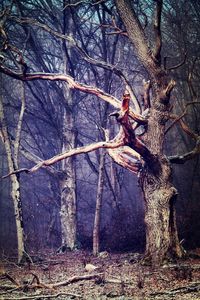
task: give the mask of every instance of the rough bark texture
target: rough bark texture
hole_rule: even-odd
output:
[[[179,243],[177,232],[176,223],[175,210],[174,206],[177,194],[177,190],[176,190],[171,182],[171,169],[169,163],[164,155],[163,157],[159,158],[157,165],[158,169],[157,174],[156,174],[150,170],[145,170],[143,176],[143,181],[142,185],[145,201],[145,212],[146,234],[146,258],[154,264],[159,264],[163,262],[163,260],[177,257],[181,257],[183,253]]]
[[[61,195],[61,206],[60,215],[61,219],[62,239],[62,244],[65,245],[72,250],[75,248],[76,242],[76,193],[75,174],[74,159],[70,157],[69,158],[61,162],[62,170],[64,174],[64,178],[60,181]],[[62,152],[65,152],[70,149],[75,148],[75,137],[73,111],[73,97],[72,93],[67,85],[63,83],[63,93],[66,104],[63,115],[63,130]],[[63,33],[66,34],[67,33],[71,36],[72,25],[71,22],[72,22],[70,14],[67,15],[65,9],[63,16]],[[67,49],[64,40],[63,45],[63,61],[64,71],[65,75],[67,72],[69,61],[68,63],[67,54],[71,57],[71,51]],[[63,1],[64,7],[66,3],[67,1]]]
[[[71,249],[75,248],[76,240],[76,193],[75,176],[74,159],[70,157],[65,160],[63,160],[61,164],[63,173],[65,174],[63,179],[60,181],[61,195],[61,208],[60,212],[62,233],[62,244],[64,244]],[[72,148],[75,148],[75,135],[73,130],[74,126],[74,122],[71,110],[65,110],[63,118],[63,140],[62,151],[64,152]],[[72,97],[71,93],[66,86],[65,94],[64,92],[66,101],[68,101],[67,106],[72,102]]]
[[[159,264],[166,258],[174,256],[180,257],[184,254],[179,243],[176,225],[174,206],[177,192],[172,183],[170,163],[163,154],[163,148],[165,129],[165,124],[168,119],[170,94],[175,84],[173,81],[169,81],[167,75],[160,65],[161,36],[160,31],[156,33],[156,58],[148,47],[148,43],[140,23],[132,7],[130,1],[120,0],[116,0],[118,9],[127,31],[129,37],[134,46],[140,60],[148,72],[152,86],[152,93],[153,97],[151,106],[147,132],[144,138],[145,144],[152,156],[154,156],[153,163],[146,157],[146,153],[139,152],[146,163],[141,175],[141,186],[143,190],[145,201],[146,245],[146,257],[154,264]],[[157,3],[157,22],[160,22],[160,18],[162,7],[162,0]],[[157,23],[157,27],[160,28],[160,24]]]

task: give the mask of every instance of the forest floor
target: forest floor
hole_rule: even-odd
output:
[[[103,251],[98,257],[95,257],[89,252],[78,250],[73,252],[67,252],[63,254],[48,253],[48,255],[31,256],[33,261],[22,266],[17,265],[12,261],[5,258],[1,259],[0,266],[0,299],[4,300],[13,299],[17,300],[40,299],[83,299],[88,300],[97,299],[102,300],[106,299],[131,300],[162,299],[193,300],[200,299],[200,259],[191,258],[177,263],[166,264],[158,268],[154,268],[142,264],[141,255],[136,253],[111,254]]]

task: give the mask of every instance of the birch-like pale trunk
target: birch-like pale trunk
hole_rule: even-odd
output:
[[[75,176],[74,159],[70,157],[65,160],[63,160],[61,164],[63,173],[66,175],[60,180],[61,198],[61,208],[60,212],[62,233],[62,244],[67,246],[68,248],[73,249],[76,243],[76,191]],[[75,136],[73,130],[74,123],[73,118],[71,111],[65,111],[63,118],[63,139],[62,152],[66,151],[71,148],[75,148]],[[70,91],[66,91],[65,96],[68,101],[68,105],[71,98]],[[66,97],[68,93],[69,97]]]
[[[75,172],[74,159],[70,157],[70,158],[62,161],[61,166],[64,176],[60,181],[61,197],[61,205],[60,216],[61,220],[62,240],[62,245],[66,245],[67,248],[74,249],[76,245],[76,193]],[[62,118],[63,120],[63,124],[62,135],[63,139],[62,144],[62,153],[68,150],[76,147],[75,142],[74,124],[73,109],[72,111],[73,102],[72,93],[67,85],[63,83],[63,93],[66,103]],[[65,10],[63,16],[63,32],[71,35],[72,25],[72,20],[70,14],[67,15]],[[68,63],[67,52],[70,57],[72,52],[66,48],[65,41],[63,41],[63,69],[65,74],[67,74],[69,61]],[[66,4],[64,0],[64,8]]]
[[[103,192],[104,178],[104,172],[105,156],[105,152],[101,151],[100,158],[99,173],[97,189],[96,204],[95,214],[93,232],[93,254],[96,255],[99,253],[100,249],[100,233],[101,217]]]
[[[1,92],[0,99],[0,112],[1,134],[1,139],[4,145],[6,153],[8,165],[9,172],[13,172],[18,165],[18,153],[20,138],[20,134],[23,116],[24,108],[24,93],[23,91],[22,100],[22,104],[21,111],[19,117],[18,124],[16,132],[16,138],[14,146],[14,156],[12,153],[11,144],[8,132],[7,124],[6,123],[3,104],[2,94]],[[13,204],[16,228],[17,239],[18,251],[18,264],[22,261],[25,251],[24,238],[24,228],[23,221],[22,206],[20,190],[19,174],[14,174],[10,177],[11,187],[10,193]]]

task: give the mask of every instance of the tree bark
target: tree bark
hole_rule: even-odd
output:
[[[93,254],[96,255],[99,253],[100,249],[100,234],[101,216],[101,212],[103,193],[104,175],[104,170],[105,156],[105,152],[104,152],[100,154],[100,158],[99,173],[97,190],[96,205],[94,222],[93,235]]]
[[[22,260],[25,252],[24,239],[24,228],[23,221],[22,206],[20,190],[19,174],[13,174],[11,177],[11,193],[10,191],[12,201],[13,201],[16,230],[17,235],[18,255],[18,262],[19,264]],[[1,134],[2,142],[4,143],[7,159],[9,172],[13,172],[15,169],[14,159],[13,158],[11,146],[6,122],[4,112],[2,97],[2,93],[1,92],[0,101],[0,116],[1,130]],[[19,139],[18,142],[19,144]]]
[[[168,119],[169,109],[170,94],[176,82],[169,80],[166,72],[162,69],[160,55],[162,40],[160,29],[162,6],[162,1],[157,2],[157,18],[156,23],[159,30],[156,34],[156,55],[149,47],[147,38],[138,18],[129,0],[116,0],[116,4],[127,31],[129,37],[137,53],[138,57],[148,73],[151,82],[152,90],[152,100],[147,131],[143,138],[146,146],[153,159],[147,159],[143,153],[140,153],[145,161],[145,166],[142,172],[140,180],[141,186],[144,194],[145,204],[146,240],[146,258],[155,265],[162,263],[165,258],[180,257],[184,254],[179,243],[176,224],[176,220],[174,204],[177,194],[176,190],[172,183],[172,177],[170,163],[163,154],[163,148],[165,132],[165,125]]]
[[[175,203],[177,196],[177,191],[171,182],[171,169],[168,160],[164,157],[158,160],[158,174],[153,174],[151,170],[145,170],[142,185],[145,203],[145,213],[146,235],[146,254],[145,252],[146,259],[154,265],[160,264],[165,260],[182,257],[184,253],[179,242],[176,224]]]
[[[61,196],[61,206],[60,215],[61,219],[62,241],[62,245],[66,245],[67,248],[74,249],[76,245],[76,194],[75,173],[74,158],[69,157],[61,162],[61,166],[64,176],[60,182]],[[66,105],[65,106],[63,114],[63,130],[62,152],[66,152],[67,150],[75,148],[75,135],[74,126],[75,128],[73,113],[73,97],[72,93],[67,85],[63,83],[63,93]],[[63,14],[63,33],[66,34],[67,33],[71,36],[72,25],[71,23],[72,21],[70,13],[67,15],[65,10]],[[63,59],[64,73],[66,75],[69,63],[67,56],[71,57],[71,51],[67,49],[64,40],[63,45]],[[66,4],[66,1],[63,1],[64,8]]]

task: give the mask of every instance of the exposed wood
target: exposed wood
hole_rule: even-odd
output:
[[[114,141],[106,142],[100,142],[91,144],[87,146],[76,148],[57,155],[47,160],[43,161],[40,162],[30,169],[24,168],[10,172],[10,173],[2,177],[3,178],[9,177],[10,176],[14,174],[25,172],[26,173],[32,173],[45,166],[49,166],[62,160],[72,156],[84,153],[86,153],[102,148],[116,148],[121,146],[125,143],[121,140],[117,141],[112,140]]]
[[[109,103],[115,107],[120,109],[121,107],[121,103],[118,99],[111,95],[106,93],[102,90],[91,86],[80,83],[76,81],[69,75],[46,73],[28,73],[25,75],[9,69],[4,66],[0,65],[0,71],[16,79],[27,81],[38,80],[36,79],[55,81],[64,81],[68,83],[70,88],[73,88],[78,90],[82,92],[89,93],[95,95],[105,101]],[[142,124],[146,124],[147,120],[143,117],[132,110],[130,108],[129,115],[134,121],[135,121]]]
[[[136,113],[140,113],[140,110],[137,99],[132,89],[131,85],[126,77],[123,72],[114,65],[111,65],[110,63],[100,60],[93,59],[93,58],[89,56],[87,52],[76,42],[72,35],[63,34],[56,31],[51,28],[45,24],[39,22],[33,19],[29,18],[22,18],[20,19],[15,17],[11,17],[11,19],[13,19],[17,22],[21,24],[25,24],[34,25],[41,28],[47,32],[48,32],[56,37],[61,39],[70,43],[71,47],[74,47],[85,61],[89,62],[89,63],[113,72],[122,79],[129,89],[130,90],[133,97],[133,102],[135,106]],[[15,47],[14,46],[15,51],[20,57],[21,65],[26,66],[23,60],[23,58],[19,50]]]

